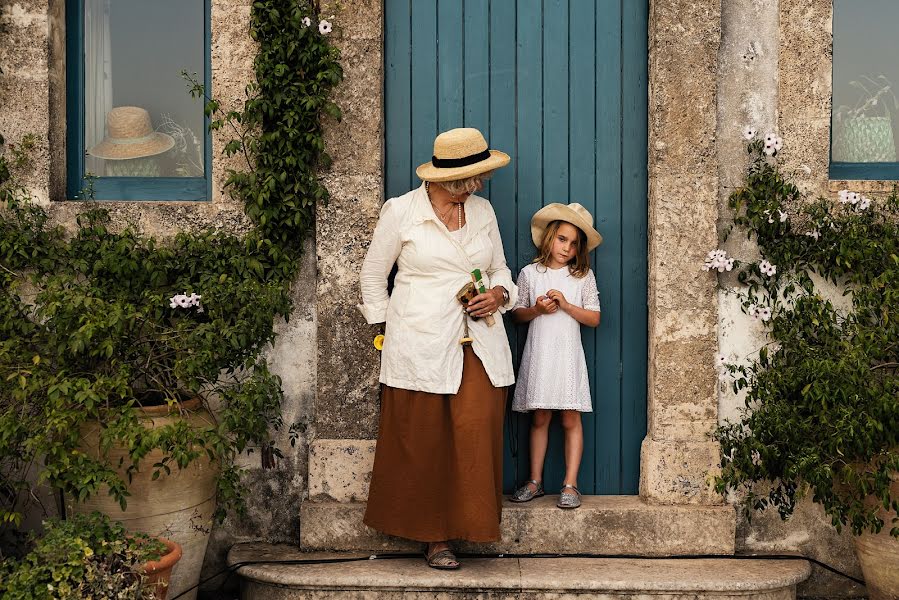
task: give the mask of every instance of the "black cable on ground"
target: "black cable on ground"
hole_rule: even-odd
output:
[[[507,558],[518,559],[525,558],[548,559],[568,558],[581,559],[628,559],[651,560],[713,559],[736,560],[805,560],[862,586],[865,582],[816,559],[794,554],[770,554],[758,555],[752,554],[730,555],[704,554],[660,556],[626,555],[617,554],[613,555],[584,553],[564,554],[540,553],[527,553],[523,554],[509,553],[479,554],[467,553],[456,553],[459,558]],[[169,600],[175,600],[203,584],[227,573],[227,578],[217,587],[220,591],[240,567],[263,564],[297,565],[329,564],[381,560],[404,559],[422,559],[422,553],[383,553],[364,556],[337,558],[271,560],[255,560],[238,562],[202,581]]]

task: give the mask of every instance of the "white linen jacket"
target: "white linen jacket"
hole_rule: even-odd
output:
[[[441,394],[455,394],[461,385],[463,358],[464,312],[455,294],[470,280],[471,270],[480,268],[486,288],[502,286],[509,292],[509,300],[501,307],[492,327],[488,327],[483,319],[468,319],[473,350],[482,362],[494,387],[511,386],[514,382],[511,351],[501,315],[515,304],[518,292],[507,264],[494,210],[486,199],[471,195],[464,204],[467,222],[461,239],[457,241],[437,217],[423,185],[402,196],[384,202],[360,275],[362,302],[358,307],[369,324],[386,322],[384,346],[381,355],[380,382],[392,387]],[[388,298],[387,280],[395,262],[398,268],[392,293]]]

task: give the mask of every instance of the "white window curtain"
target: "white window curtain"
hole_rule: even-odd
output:
[[[110,15],[111,0],[84,0],[84,60],[85,84],[84,95],[85,149],[89,149],[102,141],[105,135],[106,114],[113,108],[111,69]],[[85,170],[98,176],[105,175],[105,160],[86,155]]]

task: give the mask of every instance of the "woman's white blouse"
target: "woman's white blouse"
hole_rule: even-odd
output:
[[[384,346],[381,355],[380,382],[391,387],[442,394],[456,394],[461,383],[463,359],[464,312],[455,294],[469,281],[472,269],[480,268],[486,288],[502,286],[509,292],[509,301],[498,310],[493,327],[488,327],[483,319],[468,319],[473,350],[481,360],[492,384],[498,388],[514,384],[511,350],[501,316],[516,303],[517,291],[507,264],[494,210],[486,199],[471,195],[464,205],[467,224],[456,238],[436,216],[423,186],[384,203],[360,275],[362,303],[359,307],[368,324],[386,322]],[[398,268],[391,296],[387,292],[387,280],[395,262]]]

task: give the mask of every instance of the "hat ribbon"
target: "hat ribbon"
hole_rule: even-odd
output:
[[[434,167],[441,168],[452,168],[468,166],[490,158],[491,156],[489,149],[475,154],[460,158],[452,158],[442,159],[432,155],[432,163]]]
[[[107,137],[106,140],[110,143],[118,145],[130,145],[144,143],[152,140],[156,137],[156,132],[149,134],[149,135],[137,138],[119,138]]]

